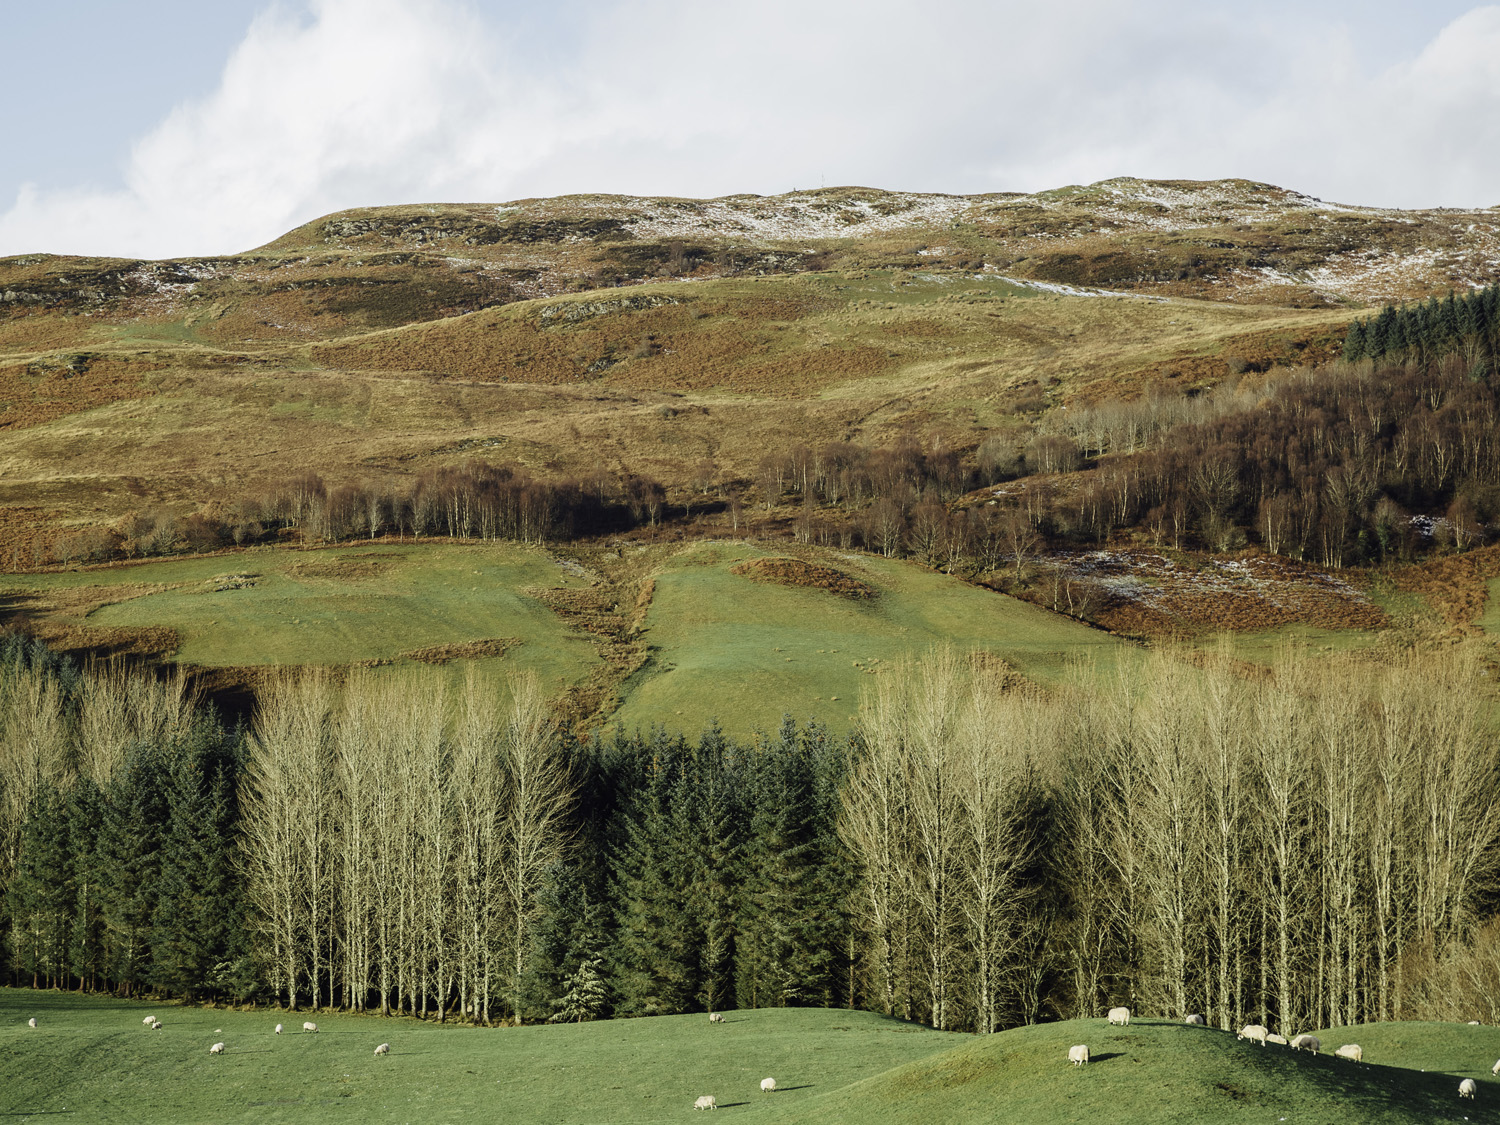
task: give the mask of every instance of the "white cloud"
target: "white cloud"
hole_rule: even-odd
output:
[[[307,19],[276,9],[254,22],[210,97],[180,106],[137,143],[117,190],[22,191],[0,221],[0,252],[35,250],[158,256],[244,250],[329,210],[391,202],[486,200],[587,191],[706,195],[844,183],[944,191],[1028,190],[1125,174],[1201,178],[1244,175],[1347,201],[1414,206],[1500,203],[1500,6],[1474,8],[1387,70],[1366,72],[1343,24],[1310,13],[1293,28],[1228,7],[1186,0],[1069,0],[1044,7],[1014,0],[899,0],[620,0],[592,5],[587,24],[569,28],[564,52],[456,0],[316,0]]]

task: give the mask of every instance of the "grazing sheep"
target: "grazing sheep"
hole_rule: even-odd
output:
[[[1492,1075],[1500,1076],[1500,1060],[1497,1060],[1492,1069]]]
[[[164,1026],[162,1022],[158,1019],[154,1019],[151,1026],[153,1030],[160,1030]]]
[[[1459,1094],[1460,1098],[1467,1098],[1473,1100],[1477,1090],[1477,1086],[1474,1080],[1470,1078],[1464,1078],[1459,1085]]]
[[[1266,1043],[1274,1044],[1284,1046],[1288,1046],[1288,1040],[1283,1036],[1273,1033],[1268,1033],[1265,1039]]]
[[[37,1028],[37,1020],[33,1017],[28,1020],[28,1026],[31,1028]]]
[[[389,1043],[383,1043],[374,1048],[374,1055],[377,1056],[388,1054],[390,1050],[390,1046]]]
[[[143,1025],[149,1027],[155,1022],[155,1017],[152,1015],[148,1015],[142,1019]]]
[[[211,1056],[224,1053],[225,1047],[225,1042],[218,1042],[211,1046],[210,1051]]]
[[[274,1033],[278,1035],[282,1033],[283,1029],[283,1025],[279,1023],[275,1025]]]
[[[303,1026],[304,1032],[317,1032],[318,1029],[316,1023],[312,1022],[304,1022]]]
[[[775,1079],[771,1077],[767,1077],[761,1081],[760,1088],[763,1093],[771,1093],[775,1091],[776,1087]]]
[[[1476,1020],[1468,1021],[1468,1026],[1480,1026],[1480,1021]]]
[[[1068,1053],[1068,1060],[1076,1066],[1080,1066],[1089,1063],[1089,1049],[1087,1045],[1080,1044],[1070,1047]]]
[[[694,1106],[695,1110],[700,1110],[709,1109],[716,1110],[717,1106],[715,1097],[711,1095],[704,1095],[696,1099]]]
[[[1258,1042],[1264,1047],[1269,1034],[1268,1029],[1261,1025],[1251,1025],[1244,1026],[1237,1034],[1237,1039],[1243,1040],[1247,1039]]]
[[[1305,1049],[1316,1054],[1321,1048],[1321,1041],[1316,1037],[1309,1034],[1300,1034],[1292,1038],[1290,1045],[1293,1049]]]
[[[1358,1062],[1362,1061],[1362,1049],[1360,1045],[1356,1044],[1347,1044],[1341,1046],[1334,1052],[1336,1056]]]
[[[710,1013],[708,1018],[710,1022],[716,1023],[720,1023],[724,1022],[724,1018],[722,1014],[718,1013]]]
[[[1110,1009],[1107,1014],[1107,1020],[1110,1025],[1124,1025],[1128,1026],[1130,1022],[1130,1010],[1125,1007],[1116,1007]]]
[[[1206,1026],[1205,1018],[1200,1014],[1190,1014],[1185,1017],[1184,1024],[1191,1026]]]

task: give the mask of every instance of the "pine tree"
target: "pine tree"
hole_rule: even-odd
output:
[[[78,978],[81,989],[96,990],[103,985],[105,977],[107,938],[102,905],[101,884],[103,880],[98,828],[103,812],[104,802],[98,786],[89,778],[82,778],[68,797],[68,815],[71,829],[70,874],[74,891],[73,912],[69,929],[69,972]]]
[[[67,806],[65,798],[54,788],[49,787],[38,794],[22,834],[21,845],[12,882],[7,890],[15,968],[31,978],[32,987],[60,987],[68,967],[68,937],[72,911]]]
[[[701,991],[698,1000],[710,1012],[729,1005],[733,997],[737,946],[741,845],[739,825],[741,817],[736,796],[743,788],[735,752],[716,722],[701,736],[694,759],[697,795],[688,806],[697,822],[684,828],[690,836],[695,865],[690,897],[702,930]]]
[[[244,952],[240,908],[241,897],[234,854],[235,792],[238,771],[235,750],[227,735],[214,725],[200,721],[176,750],[163,778],[167,788],[168,818],[162,841],[157,897],[152,922],[152,982],[157,989],[192,999],[208,989],[217,966],[231,963]]]
[[[123,996],[132,996],[151,979],[153,924],[161,863],[161,836],[170,816],[166,796],[164,749],[150,742],[139,742],[128,749],[121,767],[105,790],[98,842],[102,918],[107,931],[106,975]]]
[[[1362,320],[1355,320],[1350,325],[1347,333],[1342,352],[1342,359],[1347,362],[1356,362],[1365,357],[1366,322]]]
[[[624,775],[630,785],[620,819],[619,841],[612,852],[617,933],[612,974],[617,983],[619,1013],[630,1015],[664,1014],[688,1011],[697,992],[697,958],[699,946],[688,895],[691,872],[680,844],[682,816],[674,816],[674,809],[692,798],[683,776],[687,753],[683,740],[657,727],[645,742],[636,737],[629,745],[635,756],[635,769]]]
[[[602,1018],[608,1014],[610,1000],[608,986],[604,976],[604,957],[596,953],[582,959],[576,972],[569,978],[566,994],[555,1004],[557,1010],[548,1022],[583,1022]]]

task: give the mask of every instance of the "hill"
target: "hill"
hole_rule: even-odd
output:
[[[1338,354],[1346,324],[1370,303],[1420,297],[1492,282],[1499,243],[1493,212],[1396,211],[1331,204],[1263,183],[1122,180],[1023,195],[943,196],[849,188],[707,200],[597,196],[365,209],[329,215],[242,255],[150,262],[31,255],[0,260],[0,570],[31,573],[84,560],[261,542],[279,548],[318,541],[286,499],[295,477],[365,509],[440,490],[447,474],[482,459],[613,504],[611,519],[583,531],[568,558],[589,573],[592,594],[550,598],[548,630],[595,647],[553,676],[576,687],[575,711],[605,715],[627,680],[642,722],[652,706],[696,720],[705,710],[658,673],[686,685],[706,638],[749,634],[713,613],[694,640],[660,608],[741,589],[704,582],[695,595],[669,560],[678,543],[716,538],[868,548],[874,535],[853,525],[878,491],[910,513],[915,496],[930,495],[983,536],[1009,465],[1042,466],[1039,504],[1078,531],[1086,510],[1112,486],[1089,456],[1051,459],[1047,441],[1090,454],[1088,424],[1099,430],[1126,404],[1184,422],[1251,401]],[[1293,627],[1365,633],[1389,627],[1386,593],[1312,567],[1209,562],[1177,551],[1196,499],[1173,517],[1166,502],[1113,553],[1054,552],[1036,577],[1018,563],[1005,591],[1130,636]],[[100,647],[229,668],[272,660],[280,641],[238,655],[192,639],[196,611],[158,591],[124,605],[44,609],[48,599],[12,601],[5,622],[42,621],[50,637],[87,625]],[[286,649],[308,660],[382,660],[421,648],[491,640],[448,611],[400,638],[365,644],[380,614],[343,618],[314,644]],[[831,501],[786,477],[797,461],[864,462],[857,500]],[[814,710],[846,702],[850,677],[815,675],[784,704]],[[646,642],[636,632],[637,599],[658,562],[665,566]],[[912,483],[889,465],[888,450],[926,461],[930,477]],[[1072,652],[1071,623],[1053,618],[1057,639],[1036,641],[1037,651]],[[1030,482],[1003,495],[1041,521]],[[956,569],[935,548],[910,551],[933,568]],[[609,668],[596,686],[581,671],[592,659]],[[911,637],[942,633],[930,611]],[[193,581],[250,566],[226,560]],[[40,575],[14,592],[69,582]],[[792,608],[762,591],[764,613]],[[464,586],[431,595],[457,606]],[[463,576],[444,563],[427,582]],[[385,523],[401,542],[417,528]],[[1419,619],[1426,605],[1396,598]]]
[[[915,1120],[1151,1123],[1296,1121],[1396,1123],[1495,1118],[1487,1062],[1500,1048],[1496,1030],[1440,1024],[1389,1024],[1350,1029],[1366,1050],[1364,1063],[1241,1042],[1226,1032],[1149,1019],[1112,1029],[1099,1019],[1039,1025],[977,1038],[937,1032],[867,1013],[818,1009],[774,1009],[727,1013],[725,1024],[711,1028],[701,1015],[491,1030],[413,1021],[316,1014],[317,1036],[301,1032],[302,1013],[201,1009],[52,993],[0,989],[0,1113],[64,1113],[81,1122],[151,1117],[181,1121],[323,1121],[355,1114],[368,1121],[449,1120],[503,1106],[508,1121],[645,1123],[683,1118],[698,1095],[712,1092],[721,1108],[771,1122]],[[1078,1041],[1090,1044],[1092,1060],[1086,1068],[1067,1065],[1067,1048]],[[1481,1086],[1475,1103],[1459,1103],[1456,1085],[1466,1075]],[[761,1095],[758,1081],[769,1074],[778,1080],[775,1095]],[[142,1014],[155,1014],[164,1027],[154,1032],[141,1026]],[[222,1057],[208,1055],[210,1043],[226,1043]],[[378,1042],[390,1043],[389,1056],[372,1056]]]
[[[552,472],[648,471],[677,488],[709,457],[724,476],[749,475],[769,438],[793,428],[808,442],[939,429],[957,446],[1016,413],[1155,385],[1211,385],[1233,368],[1257,370],[1329,356],[1351,308],[1491,281],[1497,236],[1490,212],[1394,211],[1333,205],[1264,184],[1120,180],[1029,195],[936,196],[853,188],[707,201],[584,196],[491,205],[378,208],[329,215],[245,255],[154,263],[35,255],[0,260],[1,550],[31,545],[24,532],[121,514],[150,502],[189,506],[233,497],[282,473],[288,458],[334,479],[405,474],[481,451]]]

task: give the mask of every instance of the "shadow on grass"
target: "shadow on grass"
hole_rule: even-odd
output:
[[[1109,1052],[1111,1053],[1090,1054],[1089,1061],[1090,1064],[1117,1058],[1124,1057],[1124,1052]]]

